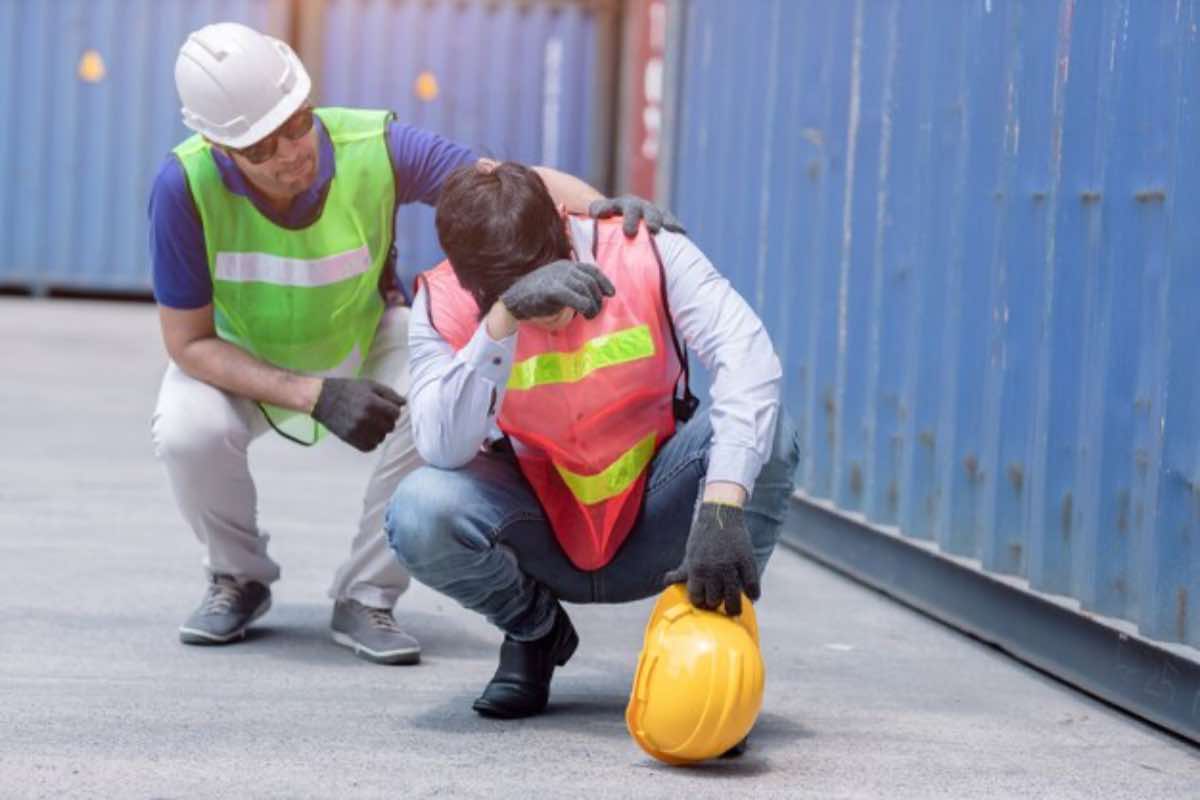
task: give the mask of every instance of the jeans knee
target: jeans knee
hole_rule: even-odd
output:
[[[425,466],[411,473],[399,484],[388,506],[385,517],[385,529],[390,543],[398,559],[415,575],[420,576],[437,563],[461,554],[484,551],[489,546],[487,540],[476,532],[461,501],[451,487],[456,477],[453,472]]]
[[[771,452],[760,473],[760,481],[778,484],[785,482],[792,483],[800,458],[799,435],[789,415],[781,409],[776,425]]]
[[[785,518],[788,500],[795,488],[795,475],[799,460],[799,444],[795,428],[787,414],[781,410],[776,426],[772,452],[759,473],[747,508],[748,518],[756,552],[761,554],[770,552],[778,538],[780,526]]]
[[[799,434],[790,416],[786,411],[781,409],[777,423],[773,445],[772,458],[783,461],[793,472],[798,465],[800,456]]]

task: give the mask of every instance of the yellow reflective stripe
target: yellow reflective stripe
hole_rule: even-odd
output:
[[[651,357],[655,354],[655,344],[648,325],[642,325],[600,336],[590,340],[574,352],[550,352],[537,355],[514,364],[507,384],[508,390],[527,390],[541,385],[578,382],[596,370]]]
[[[653,457],[656,438],[656,434],[651,432],[601,472],[592,476],[579,475],[555,463],[556,469],[574,496],[583,504],[592,505],[614,497],[625,491],[641,474]]]

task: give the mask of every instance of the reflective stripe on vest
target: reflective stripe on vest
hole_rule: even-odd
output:
[[[282,286],[307,288],[330,285],[371,271],[372,263],[369,247],[364,246],[312,260],[283,257],[261,252],[217,252],[215,260],[214,279],[238,283],[260,282]]]
[[[578,382],[596,370],[655,356],[655,344],[648,325],[644,324],[591,339],[574,352],[548,352],[514,363],[507,386],[509,390],[526,390],[542,385]]]
[[[559,464],[555,464],[555,468],[575,498],[585,505],[592,505],[617,496],[627,490],[651,461],[655,453],[656,434],[652,431],[598,474],[587,476],[572,472]]]

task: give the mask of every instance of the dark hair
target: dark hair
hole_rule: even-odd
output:
[[[495,166],[476,164],[461,167],[452,172],[445,181],[437,204],[435,222],[439,241],[461,285],[474,296],[482,318],[502,294],[520,277],[555,260],[570,257],[571,247],[563,222],[543,181],[534,170],[515,162],[503,162]]]

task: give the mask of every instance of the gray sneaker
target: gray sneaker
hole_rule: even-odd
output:
[[[351,649],[361,658],[378,664],[417,664],[420,658],[420,645],[415,639],[403,631],[396,622],[390,609],[366,606],[352,599],[346,599],[335,602],[331,623],[332,637],[335,642]]]
[[[267,612],[271,605],[271,595],[268,587],[258,582],[239,583],[234,577],[226,575],[212,575],[205,596],[200,605],[179,629],[180,641],[185,644],[200,645],[215,645],[224,644],[244,638],[247,627],[255,620]]]

